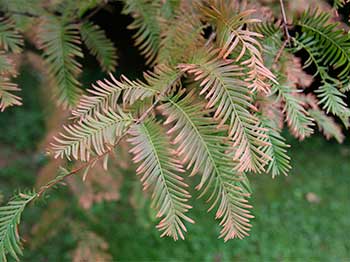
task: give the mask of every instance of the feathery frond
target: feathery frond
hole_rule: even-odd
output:
[[[282,30],[278,23],[268,22],[261,22],[253,25],[255,26],[253,27],[256,32],[262,35],[263,35],[263,37],[262,41],[264,42],[267,40],[273,40],[273,41],[277,46],[281,46],[282,44],[282,40],[281,38],[283,34]]]
[[[35,199],[37,195],[34,191],[29,193],[20,193],[15,197],[5,206],[0,207],[0,262],[7,262],[7,256],[9,255],[18,261],[19,259],[19,255],[23,255],[22,254],[20,239],[17,226],[20,222],[22,214],[24,210],[28,203]]]
[[[184,172],[180,163],[174,157],[173,153],[169,147],[169,141],[159,125],[154,120],[150,119],[141,124],[136,124],[132,126],[129,132],[132,137],[127,140],[133,145],[133,148],[129,151],[134,154],[133,162],[140,163],[136,173],[142,174],[141,180],[145,189],[150,187],[153,189],[152,196],[152,204],[154,208],[158,210],[157,217],[162,218],[157,227],[162,232],[162,236],[170,236],[176,240],[179,238],[184,239],[183,232],[187,231],[183,221],[193,223],[193,220],[184,214],[192,207],[187,204],[190,195],[184,188],[188,186],[183,182],[183,178],[177,174]]]
[[[94,153],[101,156],[111,144],[112,146],[117,137],[121,136],[125,132],[127,127],[131,124],[133,120],[131,116],[122,112],[121,110],[115,111],[110,109],[103,114],[97,113],[95,118],[88,116],[83,120],[75,124],[64,126],[65,133],[59,133],[59,136],[55,137],[55,141],[52,145],[52,149],[56,158],[59,157],[63,158],[65,156],[70,160],[72,156],[75,159],[83,161],[89,161],[91,153]]]
[[[327,72],[328,68],[324,65],[321,58],[320,57],[319,48],[316,46],[314,46],[313,40],[305,35],[299,36],[299,34],[297,38],[292,38],[294,45],[294,50],[292,49],[295,53],[301,50],[305,50],[307,53],[309,57],[308,58],[304,63],[304,69],[313,65],[316,67],[316,71],[314,75],[314,76],[319,75],[323,79],[325,79],[328,74]]]
[[[92,55],[96,56],[96,57],[100,64],[103,70],[109,72],[114,71],[117,64],[116,60],[117,58],[116,49],[111,41],[106,37],[105,33],[99,26],[94,24],[90,22],[86,22],[82,24],[80,32],[81,32],[82,39],[90,51]]]
[[[92,85],[93,89],[88,89],[87,91],[90,95],[83,95],[79,103],[76,108],[72,112],[73,118],[83,119],[87,117],[94,117],[98,113],[108,108],[116,109],[119,98],[123,91],[123,101],[131,104],[137,100],[143,100],[144,98],[152,96],[156,94],[158,90],[154,89],[141,81],[131,81],[123,75],[121,81],[118,81],[111,73],[110,75],[111,80],[106,79],[103,81],[99,81],[94,85]]]
[[[292,134],[297,138],[302,140],[310,136],[313,132],[312,126],[314,125],[311,118],[305,108],[301,96],[300,91],[295,87],[295,83],[290,83],[281,76],[280,81],[284,82],[284,83],[273,86],[272,93],[276,95],[278,100],[284,102],[283,111],[285,115],[286,121]]]
[[[312,119],[309,115],[305,108],[304,109],[303,102],[298,97],[298,91],[294,87],[286,85],[280,84],[282,85],[274,85],[273,93],[277,95],[280,100],[284,102],[284,111],[287,123],[293,135],[301,140],[309,136],[314,132],[312,128],[313,124]]]
[[[215,5],[210,4],[201,8],[204,15],[215,22],[217,29],[216,28],[219,48],[221,49],[219,56],[224,58],[231,57],[237,61],[240,61],[242,66],[243,66],[247,69],[245,81],[251,83],[247,86],[254,91],[269,93],[270,91],[270,86],[269,81],[277,83],[274,75],[264,64],[261,50],[262,50],[261,44],[259,43],[258,39],[264,36],[256,32],[250,31],[248,25],[257,23],[259,20],[250,17],[254,10],[247,10],[238,14],[236,7],[230,7],[235,4],[228,5],[226,1],[222,0],[217,1],[213,1]]]
[[[1,20],[0,18],[0,48],[13,53],[19,53],[22,51],[23,45],[23,39],[21,35],[17,32],[14,26],[14,24],[10,19],[6,18],[2,18]]]
[[[174,143],[178,145],[176,152],[181,158],[183,163],[187,163],[187,169],[192,168],[192,175],[200,172],[202,176],[201,181],[197,188],[203,191],[201,195],[209,193],[208,202],[211,202],[210,210],[217,206],[216,218],[221,220],[220,224],[222,228],[220,236],[227,240],[233,238],[242,238],[247,235],[250,228],[249,219],[252,218],[248,209],[250,208],[246,199],[249,195],[245,192],[241,181],[244,177],[234,170],[236,164],[228,154],[231,149],[228,142],[224,140],[226,131],[217,129],[217,123],[213,122],[212,118],[208,116],[210,111],[204,109],[205,104],[197,101],[192,92],[182,99],[180,99],[181,94],[175,96],[167,99],[168,102],[160,106],[160,109],[167,117],[165,124],[174,124],[168,131],[169,134],[175,134]]]
[[[335,115],[339,117],[343,122],[344,126],[348,128],[350,125],[349,119],[350,117],[350,110],[347,105],[342,99],[346,96],[337,89],[344,84],[340,80],[336,79],[329,75],[327,67],[323,64],[318,46],[313,46],[313,42],[308,38],[302,37],[293,39],[296,46],[296,52],[302,49],[307,52],[309,56],[308,60],[304,63],[304,67],[308,67],[315,64],[317,70],[314,76],[318,75],[321,79],[321,85],[316,91],[317,95],[320,100],[319,103],[323,105],[323,109],[325,109],[327,113],[330,112]]]
[[[46,57],[46,61],[49,67],[50,73],[58,87],[57,93],[58,103],[66,107],[75,105],[80,95],[80,83],[77,78],[81,71],[81,65],[76,59],[83,57],[80,45],[81,44],[79,35],[78,26],[75,24],[67,24],[62,22],[55,18],[48,18],[43,21],[40,29],[39,40],[41,48],[44,50],[44,56]]]
[[[118,99],[122,96],[123,104],[133,104],[135,101],[142,100],[160,93],[163,89],[170,85],[176,86],[181,75],[181,72],[164,66],[157,66],[154,72],[144,73],[145,82],[138,80],[133,81],[124,76],[121,77],[121,81],[116,80],[114,76],[110,74],[111,80],[98,81],[96,85],[93,85],[93,88],[87,90],[90,95],[83,95],[83,96],[75,110],[72,112],[73,118],[83,119],[87,116],[94,116],[96,112],[102,112],[104,109],[111,108],[115,109],[117,105]]]
[[[301,140],[311,135],[315,123],[328,139],[332,137],[341,142],[345,139],[341,128],[329,114],[341,119],[346,128],[350,128],[350,111],[346,95],[350,88],[350,34],[340,28],[347,28],[338,15],[336,10],[349,0],[335,0],[332,7],[322,0],[321,10],[295,11],[291,4],[285,5],[280,1],[282,17],[270,8],[271,1],[207,0],[123,0],[123,13],[134,18],[128,28],[134,30],[135,43],[151,70],[144,73],[143,78],[132,80],[122,75],[120,79],[110,74],[110,78],[98,81],[81,97],[80,80],[82,53],[81,40],[95,57],[104,71],[114,71],[116,66],[116,49],[100,27],[91,22],[92,17],[112,1],[104,0],[0,0],[0,9],[3,16],[0,20],[0,110],[21,103],[21,99],[12,92],[20,90],[11,80],[16,74],[24,55],[17,55],[24,47],[23,35],[32,48],[42,49],[43,62],[27,56],[37,70],[39,62],[48,68],[39,70],[47,81],[56,88],[56,101],[65,107],[77,106],[72,112],[73,123],[67,124],[50,145],[54,157],[83,162],[71,170],[63,168],[57,176],[39,189],[38,193],[20,194],[5,207],[0,207],[0,262],[10,257],[17,259],[21,251],[17,227],[22,210],[30,201],[43,196],[51,188],[73,175],[82,172],[85,178],[89,170],[101,159],[103,168],[107,169],[109,156],[124,137],[128,137],[134,162],[138,164],[137,172],[145,190],[150,189],[153,207],[157,210],[161,235],[183,240],[187,222],[194,223],[188,215],[190,195],[183,177],[184,166],[189,170],[190,176],[199,175],[199,182],[196,188],[209,204],[209,211],[215,209],[215,218],[220,220],[220,236],[226,240],[246,237],[250,230],[251,206],[248,202],[251,190],[245,172],[270,172],[272,176],[287,175],[291,168],[288,145],[282,135],[285,121],[293,135]],[[91,234],[87,242],[82,240],[75,259],[99,259],[88,254],[88,244],[99,244],[90,246],[108,260],[102,240]],[[305,5],[315,4],[320,1],[302,0]],[[318,90],[305,88],[320,82]],[[290,11],[294,12],[296,19],[290,24]],[[312,77],[309,71],[316,71]]]
[[[328,65],[340,70],[338,77],[344,81],[348,81],[348,76],[350,72],[350,40],[349,35],[342,30],[338,29],[338,23],[330,22],[330,14],[316,10],[309,10],[304,12],[300,18],[294,24],[301,26],[303,32],[298,41],[306,41],[317,49],[319,58],[324,65]]]
[[[18,96],[14,95],[12,92],[20,91],[16,83],[11,83],[8,78],[1,77],[0,80],[0,111],[4,111],[7,107],[17,105],[22,105],[22,99]]]
[[[206,54],[199,55],[191,64],[183,64],[179,67],[184,71],[193,74],[196,81],[200,81],[201,90],[200,94],[207,93],[206,97],[209,101],[206,107],[210,108],[216,106],[216,111],[213,117],[221,119],[220,126],[227,121],[229,125],[229,136],[232,137],[236,151],[234,158],[240,161],[236,168],[239,171],[243,171],[250,170],[259,172],[264,170],[264,166],[269,158],[264,152],[263,147],[267,146],[265,130],[261,126],[258,119],[249,110],[253,108],[249,91],[245,82],[240,79],[242,76],[242,69],[230,60],[224,60],[216,57],[215,52],[211,52],[210,55]]]
[[[282,40],[283,33],[279,25],[275,23],[269,22],[262,22],[264,23],[259,23],[253,26],[253,29],[260,34],[264,36],[263,39],[261,39],[263,54],[264,63],[267,68],[273,68],[273,67],[276,62],[276,57],[278,54],[283,48],[284,43]]]
[[[144,73],[145,82],[146,82],[149,87],[153,89],[158,91],[160,93],[170,86],[172,87],[171,90],[181,85],[181,81],[180,81],[183,74],[180,70],[170,67],[166,65],[161,64],[155,67],[153,72],[148,72]],[[124,102],[130,103],[134,102],[136,98],[134,98],[130,95],[125,95],[127,96],[123,97]]]
[[[309,109],[308,111],[310,115],[315,121],[318,126],[320,131],[324,134],[327,139],[329,139],[333,137],[340,143],[342,143],[343,142],[345,137],[344,136],[341,129],[338,124],[337,125],[333,118],[326,115],[322,110],[316,109]]]
[[[204,34],[203,30],[205,26],[201,23],[199,15],[192,12],[189,10],[181,9],[175,14],[174,18],[168,20],[164,19],[161,24],[162,31],[161,35],[160,46],[156,62],[160,64],[164,63],[165,64],[176,65],[179,63],[183,63],[187,62],[191,54],[190,50],[195,51],[199,48],[204,45],[205,41],[203,36]]]
[[[345,4],[350,2],[348,1],[350,0],[334,0],[333,3],[333,8],[338,9],[344,7]]]
[[[264,127],[267,131],[268,140],[271,145],[270,147],[267,147],[266,154],[268,154],[271,159],[268,165],[267,170],[268,173],[271,172],[273,178],[281,174],[287,175],[291,169],[290,158],[287,154],[287,149],[291,145],[286,144],[285,140],[280,133],[274,124],[272,119],[269,119],[261,115],[261,121]]]
[[[134,36],[136,45],[138,46],[140,50],[142,55],[144,55],[147,60],[147,64],[152,64],[157,54],[159,48],[160,38],[160,27],[159,22],[157,18],[160,13],[161,4],[159,0],[124,0],[125,5],[123,11],[124,14],[129,14],[135,19],[128,27],[128,29],[137,30]]]
[[[331,113],[337,116],[342,120],[345,127],[349,127],[350,125],[349,119],[350,117],[350,110],[347,105],[343,99],[346,98],[346,94],[341,93],[335,86],[328,82],[324,82],[319,88],[316,92],[318,94],[318,98],[320,99],[319,103],[323,105],[323,109],[325,109],[327,113]]]
[[[9,78],[14,77],[18,74],[17,73],[14,62],[9,58],[9,53],[21,53],[23,45],[23,41],[22,36],[15,30],[14,23],[10,19],[6,18],[0,18],[0,49],[3,49],[0,52],[0,111],[4,111],[6,107],[23,104],[20,97],[13,94],[12,92],[17,91],[21,91],[16,84],[11,82]]]
[[[6,54],[0,51],[0,75],[3,76],[13,76],[17,75],[16,68],[15,70],[15,65],[12,59],[10,59],[9,55]]]

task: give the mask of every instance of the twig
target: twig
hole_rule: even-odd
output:
[[[283,52],[283,51],[285,48],[288,42],[288,40],[285,40],[280,48],[277,53],[274,59],[273,64],[273,65],[277,64]]]
[[[40,188],[37,194],[37,198],[38,197],[42,196],[45,192],[54,186],[66,179],[66,178],[78,173],[84,169],[87,168],[95,163],[110,153],[121,141],[128,133],[129,130],[131,126],[131,124],[130,124],[127,129],[124,133],[123,135],[119,136],[115,143],[112,144],[107,151],[106,151],[102,154],[97,156],[86,163],[78,167],[67,174],[60,177],[56,177],[56,179],[52,181],[41,187]],[[171,82],[157,97],[153,103],[138,119],[134,121],[134,124],[139,124],[143,122],[149,114],[156,106],[160,101],[165,94],[169,91],[174,84],[176,82],[182,77],[182,73],[179,73],[179,74],[176,79]]]
[[[289,33],[288,26],[288,24],[285,11],[283,0],[280,0],[280,3],[283,20],[283,26],[286,38],[282,45],[278,51],[275,57],[273,62],[273,66],[275,66],[278,62],[283,52],[283,51],[287,45],[288,44],[291,42],[291,37]]]
[[[285,33],[286,39],[287,37],[287,42],[289,43],[291,38],[288,30],[288,23],[287,21],[286,14],[284,6],[283,0],[280,0],[281,11],[282,13],[283,21],[283,25]]]

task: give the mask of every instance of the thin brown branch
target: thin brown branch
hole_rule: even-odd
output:
[[[286,38],[288,43],[290,42],[291,37],[289,33],[288,26],[288,25],[285,9],[284,5],[283,0],[280,0],[281,11],[282,13],[283,22],[283,26],[285,33]]]
[[[129,130],[131,126],[131,123],[123,135],[119,136],[115,143],[110,146],[109,149],[102,154],[97,156],[89,161],[78,167],[74,169],[67,174],[60,177],[56,177],[56,179],[48,183],[40,188],[37,194],[37,198],[43,195],[46,191],[65,180],[66,178],[76,174],[92,165],[113,151],[114,149],[128,133]],[[144,112],[139,118],[134,121],[134,124],[141,124],[161,100],[163,96],[167,94],[167,93],[177,81],[181,78],[183,73],[179,73],[178,77],[169,84],[157,97],[151,106],[146,110]]]
[[[275,57],[273,62],[273,66],[275,66],[278,62],[280,58],[281,57],[284,50],[288,42],[288,40],[285,40],[280,48],[277,53]]]

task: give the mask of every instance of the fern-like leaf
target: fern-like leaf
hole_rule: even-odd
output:
[[[111,80],[98,81],[96,85],[93,85],[93,88],[88,90],[89,95],[84,95],[80,101],[76,109],[72,113],[74,118],[83,119],[87,116],[93,116],[98,112],[102,112],[104,109],[111,108],[115,109],[117,105],[118,99],[122,96],[123,103],[131,105],[132,104],[139,100],[144,100],[144,99],[158,94],[169,85],[176,85],[182,72],[163,66],[157,66],[155,72],[149,72],[144,74],[145,82],[138,80],[130,80],[124,76],[121,77],[121,81],[116,80],[111,74],[110,76]]]
[[[159,0],[124,0],[125,6],[123,10],[123,14],[131,14],[134,20],[128,27],[128,29],[137,30],[134,36],[135,40],[135,43],[139,48],[147,60],[148,65],[153,63],[159,49],[160,37],[160,27],[159,22],[157,18],[159,16],[161,4]]]
[[[247,10],[237,14],[237,11],[233,4],[229,5],[223,0],[219,0],[213,5],[206,6],[202,8],[204,15],[215,22],[217,29],[218,44],[221,50],[219,56],[224,58],[231,57],[240,62],[247,70],[247,75],[245,80],[250,83],[248,87],[255,91],[269,93],[271,86],[268,81],[271,81],[277,83],[274,75],[264,64],[261,50],[262,48],[258,40],[263,37],[263,35],[249,30],[247,25],[256,24],[259,20],[250,17],[254,10]]]
[[[278,99],[284,102],[284,111],[286,118],[287,123],[293,135],[301,140],[311,135],[313,132],[312,125],[313,127],[313,121],[304,107],[302,100],[298,96],[300,95],[296,89],[290,86],[286,85],[275,85],[273,89],[273,93],[277,95]]]
[[[254,30],[260,34],[264,36],[265,37],[261,40],[263,53],[264,63],[267,68],[273,68],[274,64],[276,63],[275,59],[279,52],[283,49],[282,47],[284,44],[282,40],[283,38],[283,32],[280,25],[276,23],[266,22],[262,23],[260,23],[253,26]]]
[[[176,65],[179,63],[183,63],[187,62],[191,53],[190,49],[194,51],[196,50],[205,44],[204,33],[203,31],[204,27],[200,20],[200,16],[188,10],[181,8],[176,14],[174,18],[169,20],[166,20],[161,24],[162,28],[160,46],[157,58],[157,63],[164,64]],[[184,50],[188,50],[185,53]],[[186,36],[184,39],[184,34]]]
[[[55,141],[52,145],[52,148],[56,157],[63,157],[65,156],[70,160],[72,156],[75,159],[83,161],[88,161],[92,152],[98,155],[102,155],[109,146],[113,145],[117,137],[121,136],[126,130],[133,120],[131,116],[122,112],[120,109],[117,113],[110,109],[103,114],[97,113],[96,118],[91,117],[87,117],[82,121],[75,124],[64,126],[65,132],[60,134],[58,137],[55,137]]]
[[[96,57],[100,64],[103,69],[108,72],[114,71],[117,64],[116,61],[117,57],[116,53],[116,49],[111,41],[106,37],[105,33],[99,26],[94,24],[90,22],[84,22],[81,27],[81,33],[82,39],[90,51],[92,55],[96,56]]]
[[[81,65],[76,59],[83,56],[80,46],[80,40],[78,26],[74,24],[66,24],[54,18],[46,18],[40,28],[39,40],[42,49],[43,49],[50,72],[58,87],[57,93],[58,99],[58,103],[64,106],[72,106],[76,104],[81,92],[79,88],[80,87],[80,83],[77,78],[81,71]]]
[[[269,119],[263,116],[262,115],[261,120],[264,127],[267,131],[268,140],[271,146],[267,148],[266,154],[270,155],[271,160],[268,165],[267,172],[271,172],[273,178],[281,174],[287,175],[291,169],[290,158],[287,154],[287,149],[291,146],[285,143],[285,139],[281,136],[280,132],[275,125],[272,119]]]
[[[27,204],[36,198],[37,194],[33,192],[34,193],[20,193],[7,204],[6,206],[0,207],[0,262],[7,262],[7,256],[9,255],[18,261],[19,259],[19,255],[22,255],[21,245],[20,241],[20,237],[18,233],[18,225],[20,222],[21,216]]]
[[[327,139],[329,139],[333,137],[340,143],[342,143],[343,142],[345,137],[344,136],[341,129],[338,124],[337,125],[333,118],[326,115],[322,110],[316,109],[309,109],[308,111],[310,115],[315,121],[319,128],[319,129],[324,135]]]
[[[333,3],[333,8],[338,9],[344,7],[345,4],[350,2],[348,1],[350,0],[334,0]]]
[[[184,188],[188,186],[183,182],[183,178],[176,173],[183,173],[182,165],[174,158],[173,152],[169,148],[169,141],[159,125],[152,120],[146,120],[144,123],[132,126],[129,132],[132,136],[128,141],[134,146],[130,151],[135,155],[133,159],[135,163],[140,163],[136,173],[142,174],[141,180],[145,189],[153,187],[152,200],[152,204],[154,208],[158,210],[157,218],[163,217],[157,227],[162,232],[162,236],[170,236],[176,240],[179,238],[185,239],[183,232],[186,232],[184,221],[192,223],[194,221],[184,214],[192,207],[187,204],[190,195]]]
[[[205,55],[194,58],[194,63],[180,65],[180,68],[184,71],[194,74],[196,81],[199,81],[202,88],[200,94],[207,93],[206,97],[209,101],[206,107],[210,108],[216,106],[216,111],[213,117],[221,119],[221,125],[227,121],[229,124],[229,134],[232,138],[236,149],[235,158],[241,162],[236,167],[238,171],[254,170],[258,172],[264,170],[264,166],[269,158],[263,151],[263,147],[268,146],[265,132],[256,116],[255,116],[248,110],[255,107],[252,104],[250,94],[246,83],[239,78],[242,76],[242,69],[234,64],[229,60],[223,60],[215,56],[212,51],[211,56]]]
[[[249,213],[249,206],[246,199],[249,195],[244,191],[244,187],[241,181],[245,178],[234,170],[236,164],[228,154],[230,148],[224,138],[225,130],[218,130],[217,125],[209,115],[209,111],[204,109],[205,103],[197,102],[193,93],[189,93],[185,98],[180,99],[181,94],[167,99],[168,102],[160,106],[160,109],[167,117],[165,124],[174,124],[167,133],[175,134],[174,143],[178,145],[177,154],[181,157],[183,164],[187,163],[187,169],[192,168],[192,175],[200,172],[202,177],[197,189],[202,191],[202,195],[209,193],[208,201],[211,202],[210,210],[217,206],[216,218],[221,220],[220,224],[222,228],[220,236],[226,240],[238,237],[243,238],[250,229],[249,219],[253,217]]]
[[[314,45],[312,38],[304,36],[297,38],[293,39],[296,46],[295,51],[304,50],[308,53],[309,57],[305,63],[304,62],[304,67],[308,67],[312,65],[316,66],[316,72],[313,76],[319,76],[321,79],[321,83],[320,87],[316,91],[318,98],[320,99],[319,104],[322,104],[323,109],[325,109],[327,113],[330,112],[335,115],[339,117],[343,122],[344,126],[348,128],[350,125],[349,119],[350,117],[350,110],[346,104],[343,99],[346,96],[337,88],[345,84],[329,75],[327,66],[323,64],[319,48]]]
[[[8,78],[4,77],[0,77],[0,111],[4,111],[7,107],[17,105],[22,105],[22,99],[18,96],[15,95],[11,92],[15,92],[20,91],[16,83],[11,83]]]
[[[311,46],[317,47],[319,58],[326,65],[332,66],[336,69],[340,69],[339,78],[340,78],[348,82],[348,76],[350,72],[350,39],[348,34],[345,34],[343,30],[338,29],[338,23],[330,22],[330,14],[316,10],[313,11],[309,10],[303,13],[300,19],[296,20],[294,24],[301,26],[303,33],[300,37],[299,41],[308,41]]]
[[[147,97],[151,97],[157,93],[157,90],[138,80],[134,81],[130,80],[124,76],[121,76],[122,80],[118,81],[114,76],[110,74],[111,80],[106,79],[103,81],[99,81],[94,85],[92,89],[87,90],[90,95],[83,95],[76,109],[72,111],[73,118],[83,119],[89,116],[93,117],[100,112],[108,108],[116,108],[119,97],[123,94],[123,99],[125,103],[131,104],[138,100],[142,100]]]
[[[10,19],[2,18],[0,21],[0,48],[13,53],[19,53],[22,51],[23,43],[23,39],[21,35],[15,30],[14,24]]]
[[[10,57],[4,53],[0,51],[0,75],[3,76],[15,76],[17,75],[17,71],[16,70],[15,65],[12,59],[10,59]]]
[[[350,115],[350,110],[347,105],[343,99],[346,98],[346,94],[341,93],[335,86],[328,82],[324,82],[319,88],[316,92],[320,100],[319,103],[323,105],[323,108],[328,114],[329,112],[339,117],[343,122],[344,126],[348,128],[350,125],[349,121]]]

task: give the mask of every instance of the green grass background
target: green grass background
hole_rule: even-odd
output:
[[[219,229],[213,213],[206,213],[207,206],[203,201],[193,198],[192,203],[195,207],[190,214],[197,222],[193,225],[188,225],[187,240],[175,242],[170,239],[161,239],[154,227],[156,223],[152,218],[152,214],[147,207],[137,210],[130,207],[128,196],[135,184],[135,174],[130,172],[123,186],[120,201],[96,204],[87,212],[80,209],[74,196],[67,188],[61,188],[51,193],[48,201],[32,206],[25,212],[21,229],[26,239],[23,261],[30,262],[48,261],[53,262],[70,261],[72,252],[76,246],[75,236],[64,224],[66,220],[81,222],[108,241],[109,251],[115,260],[122,261],[350,261],[350,149],[349,142],[339,145],[332,141],[328,142],[318,135],[301,143],[289,137],[288,141],[292,146],[290,152],[292,159],[293,170],[289,176],[273,179],[267,174],[249,175],[253,191],[252,201],[255,218],[252,222],[251,236],[243,240],[235,240],[225,243],[218,237]],[[33,153],[45,134],[44,118],[49,112],[42,106],[36,73],[29,70],[24,70],[19,80],[23,87],[24,106],[10,109],[0,115],[0,159],[7,159],[7,164],[0,167],[0,190],[4,203],[16,189],[33,187],[37,170],[46,163],[43,153]],[[31,228],[38,221],[49,202],[57,199],[63,199],[70,204],[62,221],[56,221],[50,226],[59,228],[59,232],[52,237],[42,236],[48,238],[35,248],[31,247]],[[312,192],[320,198],[320,203],[310,203],[306,198],[306,194]]]

